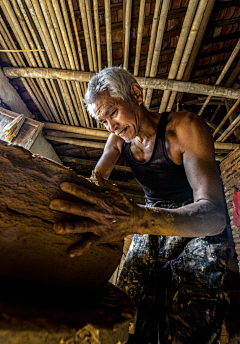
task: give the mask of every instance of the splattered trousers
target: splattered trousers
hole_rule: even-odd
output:
[[[135,235],[133,239],[124,263],[118,282],[118,287],[127,293],[136,303],[138,307],[138,318],[134,338],[131,342],[138,344],[164,344],[168,343],[177,344],[215,344],[219,343],[221,328],[229,307],[228,272],[228,250],[226,230],[218,236],[200,238],[168,237],[164,236],[142,235]],[[176,208],[183,205],[179,203],[172,204],[160,201],[154,204],[150,202],[146,205],[167,208]]]

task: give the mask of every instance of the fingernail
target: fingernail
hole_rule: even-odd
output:
[[[57,200],[52,200],[50,203],[49,208],[53,210],[55,210],[56,204],[55,205],[56,201]]]

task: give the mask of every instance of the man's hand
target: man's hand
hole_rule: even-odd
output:
[[[97,171],[95,175],[99,185],[104,191],[101,193],[96,193],[82,186],[69,183],[62,183],[60,186],[62,190],[82,200],[78,203],[57,199],[52,201],[50,205],[51,209],[68,213],[86,218],[86,220],[82,219],[76,222],[66,223],[59,223],[54,225],[54,229],[58,234],[81,233],[91,233],[82,241],[73,248],[70,252],[71,257],[79,256],[89,249],[101,243],[108,242],[117,241],[125,237],[130,234],[136,233],[138,219],[141,218],[141,207],[125,197],[120,191],[118,187],[103,179]]]

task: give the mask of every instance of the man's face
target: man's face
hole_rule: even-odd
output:
[[[110,132],[116,135],[121,137],[124,141],[129,141],[133,140],[136,136],[138,131],[137,128],[137,122],[136,114],[134,109],[138,105],[134,103],[136,102],[130,103],[125,101],[121,98],[115,97],[111,97],[106,89],[100,96],[99,96],[93,105],[93,110],[95,114],[96,118],[99,122],[104,124],[106,129]]]

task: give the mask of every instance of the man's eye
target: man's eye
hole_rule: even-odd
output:
[[[116,110],[114,110],[110,117],[112,118],[115,114],[117,112],[117,108]]]

